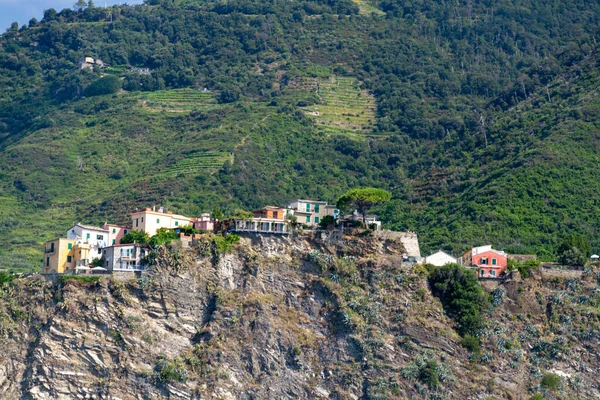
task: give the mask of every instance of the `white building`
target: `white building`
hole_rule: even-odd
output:
[[[93,226],[84,225],[80,224],[76,224],[67,231],[67,239],[75,240],[75,243],[80,245],[85,244],[89,245],[90,249],[87,262],[90,263],[97,258],[101,258],[102,254],[102,249],[108,246],[109,242],[109,230]]]
[[[103,250],[104,266],[109,272],[118,271],[140,271],[144,269],[143,260],[148,254],[148,250],[137,244],[123,244],[121,245],[115,245],[107,247]]]
[[[453,263],[457,263],[458,259],[442,251],[437,251],[439,252],[434,253],[429,256],[425,257],[423,261],[424,264],[430,264],[436,266],[442,266]]]

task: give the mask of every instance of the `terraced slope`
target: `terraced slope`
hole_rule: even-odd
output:
[[[192,89],[177,89],[175,90],[166,90],[147,93],[140,96],[140,101],[142,105],[147,111],[156,112],[166,111],[172,113],[188,113],[194,110],[199,110],[213,108],[216,104],[213,93]]]
[[[358,80],[351,77],[332,76],[328,79],[311,79],[307,86],[318,96],[322,103],[304,109],[306,114],[315,119],[320,131],[327,134],[340,134],[351,135],[372,133],[372,127],[376,120],[375,111],[376,107],[374,97],[367,91],[361,88]]]
[[[164,171],[165,172],[159,175],[162,177],[175,177],[185,175],[197,175],[203,172],[212,172],[222,167],[225,162],[231,158],[231,154],[224,152],[211,151],[213,152],[206,152],[194,155],[194,156],[186,158],[178,162]]]

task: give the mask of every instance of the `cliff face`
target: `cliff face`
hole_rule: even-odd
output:
[[[97,282],[68,281],[54,286],[39,278],[23,279],[1,286],[0,313],[0,398],[49,399],[64,398],[159,399],[327,399],[445,398],[449,399],[530,398],[536,391],[545,391],[546,398],[598,398],[597,288],[593,274],[574,279],[536,277],[492,289],[493,305],[483,337],[483,355],[476,360],[462,346],[439,301],[428,290],[424,270],[401,265],[404,247],[399,239],[364,236],[319,238],[310,236],[272,237],[246,237],[229,251],[219,251],[208,241],[192,252],[178,249],[169,253],[170,261],[140,279],[124,282],[102,279]],[[552,371],[561,378],[557,388],[540,388],[543,375]]]

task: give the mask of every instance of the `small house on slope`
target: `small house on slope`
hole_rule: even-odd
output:
[[[475,247],[465,253],[460,259],[460,263],[467,268],[472,268],[477,270],[477,273],[480,278],[499,278],[507,267],[508,263],[507,252],[492,249],[491,245],[483,246]]]
[[[458,260],[454,257],[440,250],[439,251],[428,256],[423,260],[423,264],[430,264],[436,266],[443,266],[447,264],[457,263]]]

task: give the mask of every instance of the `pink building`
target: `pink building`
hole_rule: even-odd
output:
[[[207,231],[208,232],[212,232],[214,229],[214,225],[216,221],[212,218],[211,219],[210,213],[204,213],[198,218],[194,218],[193,223],[193,228],[197,230]]]
[[[122,237],[129,232],[130,228],[113,224],[104,223],[102,226],[103,229],[108,230],[108,240],[107,242],[108,246],[119,245]]]

